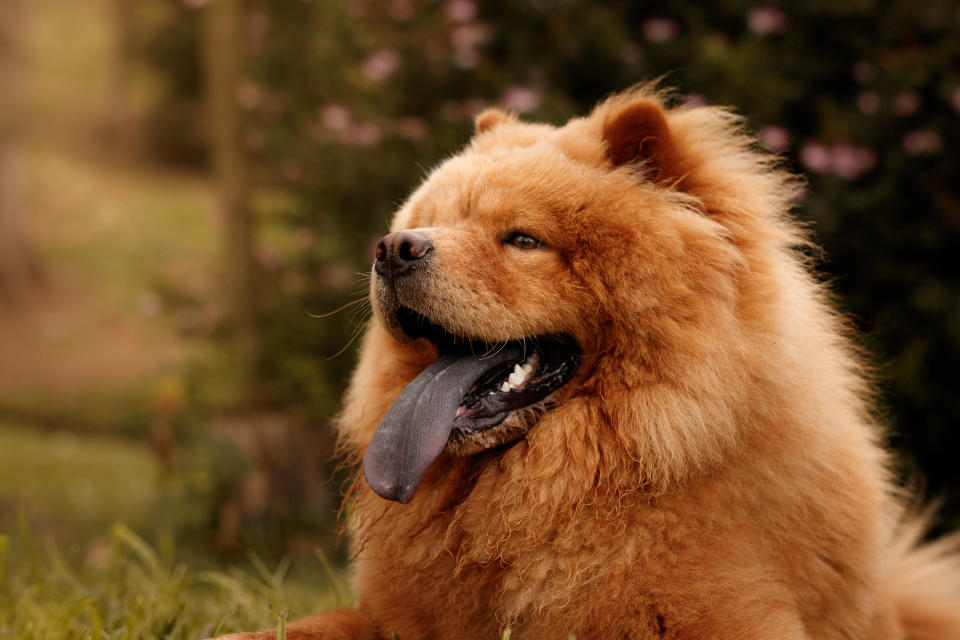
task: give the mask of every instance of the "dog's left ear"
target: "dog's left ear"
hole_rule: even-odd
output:
[[[475,116],[474,121],[475,134],[480,134],[490,130],[498,125],[513,119],[511,115],[496,108],[488,108]]]
[[[607,145],[606,152],[607,157],[615,167],[644,160],[653,170],[655,179],[659,182],[681,179],[684,173],[682,157],[678,151],[662,107],[650,101],[638,100],[608,114],[603,124],[603,138]]]

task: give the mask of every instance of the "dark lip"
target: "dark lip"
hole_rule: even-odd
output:
[[[489,430],[501,424],[512,412],[541,403],[570,381],[578,369],[581,353],[580,345],[570,335],[551,335],[527,336],[507,343],[521,344],[523,357],[515,361],[510,361],[486,373],[464,397],[461,404],[465,412],[454,420],[454,435],[459,438]],[[461,354],[465,357],[483,358],[505,347],[504,342],[494,343],[481,340],[471,340],[451,333],[422,314],[406,306],[399,306],[396,312],[396,324],[405,335],[413,339],[424,338],[434,344],[440,352]],[[516,364],[520,363],[533,351],[538,353],[539,361],[536,372],[522,388],[505,392],[499,391],[499,386]]]
[[[412,339],[425,338],[436,346],[440,351],[449,352],[467,350],[474,345],[483,346],[487,343],[471,340],[457,336],[448,331],[422,314],[404,305],[399,305],[395,311],[394,317],[397,325],[403,334]]]

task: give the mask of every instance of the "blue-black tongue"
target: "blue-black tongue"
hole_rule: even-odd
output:
[[[490,355],[457,354],[443,354],[412,381],[399,395],[379,425],[364,455],[364,475],[368,484],[381,498],[406,503],[410,501],[430,466],[443,450],[449,437],[458,408],[465,395],[476,381],[491,369],[511,360],[522,359],[522,347],[513,343]]]

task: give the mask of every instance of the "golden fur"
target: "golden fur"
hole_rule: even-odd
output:
[[[434,463],[410,505],[381,500],[358,478],[348,499],[358,605],[352,609],[313,616],[288,627],[288,638],[301,638],[498,638],[506,627],[515,639],[676,638],[943,640],[960,637],[960,565],[954,540],[922,545],[922,523],[903,514],[869,410],[869,391],[859,359],[802,253],[804,233],[788,215],[798,184],[741,132],[739,119],[718,107],[669,107],[655,89],[640,87],[612,97],[561,128],[524,122],[494,110],[479,115],[476,136],[462,152],[441,164],[399,210],[390,230],[419,229],[429,236],[436,250],[424,286],[397,296],[453,333],[490,342],[552,332],[575,336],[585,353],[576,377],[556,393],[557,404],[514,446],[468,456],[445,453]],[[437,354],[427,341],[403,342],[379,310],[366,335],[339,424],[343,444],[356,464],[394,398]],[[516,228],[544,240],[548,251],[506,251],[495,239]]]

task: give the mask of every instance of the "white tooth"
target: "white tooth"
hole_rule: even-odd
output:
[[[511,384],[506,381],[502,383],[501,388],[501,392],[507,392],[511,390]]]
[[[522,370],[513,372],[508,378],[508,381],[510,385],[515,387],[518,386],[524,382],[526,375]]]
[[[516,364],[514,368],[513,373],[519,373],[523,371],[521,364]]]
[[[522,366],[522,370],[527,374],[530,374],[533,370],[533,364],[529,362],[527,362]]]

